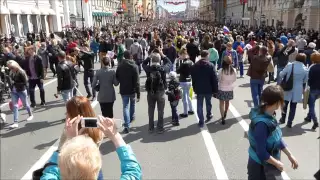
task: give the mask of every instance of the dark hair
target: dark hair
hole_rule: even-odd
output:
[[[281,43],[281,41],[279,37],[278,39],[277,37],[276,42]]]
[[[307,57],[306,54],[302,53],[299,53],[298,55],[297,53],[296,60],[297,61],[304,63],[305,63]]]
[[[208,45],[209,45],[209,48],[213,48],[214,46],[214,44],[210,42]]]
[[[200,53],[201,58],[204,58],[208,56],[209,54],[210,53],[206,50],[202,50]]]
[[[110,57],[103,57],[101,61],[102,61],[102,62],[105,66],[109,66],[111,62],[111,61]]]
[[[260,113],[262,113],[264,112],[266,107],[269,106],[271,106],[275,104],[280,102],[282,106],[284,102],[284,92],[282,88],[280,86],[276,85],[271,85],[264,89],[261,95],[260,104]]]
[[[131,55],[130,51],[126,50],[125,52],[124,50],[124,58],[127,59],[131,59]]]
[[[232,64],[232,57],[230,56],[225,56],[222,60],[222,71],[220,71],[224,74],[229,75],[233,75],[235,72],[232,66],[233,66]],[[231,62],[231,63],[226,61],[229,60],[230,60],[229,58],[231,58]]]
[[[156,48],[151,52],[156,53],[160,53],[160,50],[157,48]]]

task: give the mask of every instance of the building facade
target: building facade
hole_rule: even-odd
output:
[[[241,24],[242,24],[242,20],[244,25],[249,25],[250,21],[250,15],[248,11],[246,11],[248,3],[247,5],[247,2],[243,8],[243,4],[239,1],[241,0],[228,0],[226,3],[226,17],[225,19],[226,23]]]
[[[156,17],[154,17],[158,20],[169,19],[171,16],[170,12],[168,12],[168,10],[159,5],[157,7],[156,13]]]
[[[186,20],[196,20],[200,18],[199,15],[199,10],[198,12],[199,5],[199,1],[191,0],[187,0],[186,6],[185,15]]]
[[[6,0],[0,0],[0,33],[6,34],[8,37],[11,33],[20,37],[25,36],[29,32],[33,32],[37,33],[42,30],[47,33],[61,30],[65,23],[63,4],[61,0]]]
[[[117,24],[121,21],[122,15],[118,15],[117,12],[121,7],[122,9],[122,5],[120,0],[91,0],[92,12],[92,18],[93,26],[102,26],[108,24]]]
[[[125,16],[127,21],[129,22],[133,22],[149,20],[153,20],[156,16],[157,5],[157,1],[155,0],[124,0],[125,8]]]
[[[264,25],[275,26],[282,26],[288,28],[300,27],[302,28],[320,30],[320,0],[248,0],[247,10],[250,14],[250,24],[254,26]]]
[[[199,5],[199,19],[203,21],[212,21],[212,23],[215,19],[215,13],[214,4],[214,0],[200,0]]]

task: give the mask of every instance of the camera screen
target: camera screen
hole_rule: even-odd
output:
[[[89,127],[87,128],[93,127],[91,128],[97,127],[97,119],[95,118],[91,118],[93,119],[85,119],[84,122],[85,127]]]

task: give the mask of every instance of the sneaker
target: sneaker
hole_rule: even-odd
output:
[[[34,116],[32,115],[28,117],[27,120],[28,121],[29,121],[33,120]]]
[[[15,123],[11,125],[10,128],[11,129],[18,128],[19,127],[18,123]]]
[[[180,125],[179,121],[173,121],[170,123],[174,126],[179,126]]]
[[[164,133],[164,129],[162,127],[161,129],[157,129],[157,133],[159,134],[163,134]]]
[[[207,116],[207,120],[211,120],[213,117],[213,115],[211,114]]]
[[[285,124],[285,119],[284,121],[282,117],[279,121],[280,124]]]
[[[194,111],[188,111],[188,115],[194,115]]]
[[[188,116],[188,114],[180,114],[179,116],[182,118],[187,118]]]
[[[204,126],[204,124],[200,123],[198,123],[198,126],[201,128],[205,127]]]
[[[36,108],[36,104],[34,103],[33,102],[30,106],[30,107],[35,108]]]
[[[292,125],[291,124],[287,124],[286,127],[288,128],[292,128]]]
[[[40,106],[45,106],[47,104],[45,102],[41,102]]]
[[[314,123],[312,127],[312,130],[314,130],[319,127],[319,124],[318,123]]]
[[[129,132],[129,128],[125,127],[122,132],[122,134],[128,134]]]
[[[87,95],[87,97],[89,100],[92,96],[93,95]]]
[[[304,121],[307,122],[311,122],[311,118],[307,116],[308,117],[304,118]]]
[[[2,113],[1,112],[0,117],[2,121],[2,123],[5,123],[6,121],[6,114]]]

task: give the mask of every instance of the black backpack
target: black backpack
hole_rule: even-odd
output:
[[[145,87],[147,91],[153,94],[154,94],[161,90],[164,90],[164,82],[162,78],[161,73],[159,70],[153,70],[153,72],[152,70],[147,78]]]
[[[55,163],[49,162],[45,164],[43,168],[38,169],[33,172],[32,176],[32,180],[40,180],[40,179],[43,174],[43,172],[45,169],[46,168],[49,166],[57,166],[57,164]]]
[[[178,49],[179,47],[179,50],[182,46],[182,40],[183,39],[179,38],[177,40],[177,45],[176,45]]]

